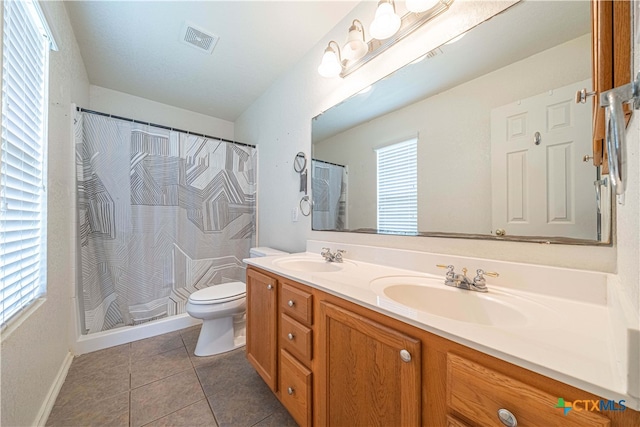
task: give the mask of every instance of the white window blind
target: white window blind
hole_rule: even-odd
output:
[[[379,232],[384,233],[417,234],[417,138],[381,148],[376,150],[377,156],[377,226]]]
[[[2,99],[0,165],[0,324],[4,326],[9,319],[44,294],[46,287],[46,164],[46,118],[48,55],[51,39],[38,5],[30,1],[5,0],[3,4]]]

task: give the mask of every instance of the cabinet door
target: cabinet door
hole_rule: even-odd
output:
[[[407,427],[420,425],[421,403],[421,350],[420,341],[350,311],[327,302],[321,302],[319,322],[320,343],[318,354],[318,389],[319,397],[315,400],[319,408],[317,424],[325,426],[390,426],[395,425]]]
[[[275,279],[250,269],[247,272],[247,327],[246,354],[249,361],[271,389],[277,392],[277,283]]]

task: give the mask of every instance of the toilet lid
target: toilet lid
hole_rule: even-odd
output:
[[[231,301],[244,297],[246,294],[246,285],[242,282],[232,282],[218,285],[213,285],[195,292],[190,295],[189,300],[192,303],[197,304],[214,303],[212,302],[221,303]]]

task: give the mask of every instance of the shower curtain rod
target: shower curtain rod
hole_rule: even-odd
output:
[[[345,168],[347,166],[339,164],[326,161],[312,158],[312,162],[313,161],[319,162],[327,164],[341,167]]]
[[[254,148],[257,147],[253,144],[244,143],[223,138],[208,135],[175,128],[167,126],[157,124],[124,117],[96,111],[87,109],[77,106],[77,111],[82,112],[103,116],[145,125],[152,126],[172,131],[175,131],[197,136],[213,139],[242,146],[245,146]]]

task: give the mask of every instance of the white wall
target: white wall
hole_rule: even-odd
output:
[[[311,140],[311,118],[403,65],[441,44],[452,36],[509,6],[508,2],[496,1],[454,2],[450,10],[346,78],[342,79],[324,79],[318,75],[317,69],[323,50],[330,39],[341,40],[352,19],[371,16],[375,8],[375,2],[363,2],[310,51],[298,64],[274,83],[236,122],[236,138],[259,145],[258,237],[260,245],[266,245],[290,251],[304,251],[306,239],[314,239],[410,249],[444,253],[614,272],[616,268],[616,247],[589,247],[475,240],[371,235],[333,232],[312,232],[310,218],[303,218],[298,222],[291,222],[291,209],[297,206],[301,195],[298,191],[297,175],[293,170],[292,161],[298,150],[310,154]]]
[[[587,34],[502,68],[443,92],[350,129],[323,141],[314,143],[314,158],[349,166],[347,213],[349,228],[376,228],[376,147],[418,136],[418,205],[418,231],[488,234],[492,228],[491,168],[487,166],[491,150],[491,109],[544,92],[551,88],[559,88],[591,77],[591,36]],[[553,63],[554,67],[539,67],[539,65]],[[453,198],[456,209],[449,209]]]
[[[21,426],[35,425],[42,413],[47,397],[69,353],[68,327],[72,309],[70,304],[75,271],[74,263],[75,251],[72,237],[74,232],[73,217],[75,176],[74,165],[74,149],[71,136],[71,102],[87,104],[89,99],[89,82],[63,2],[42,2],[47,14],[59,48],[58,52],[51,52],[49,81],[48,214],[48,269],[46,298],[43,304],[18,318],[3,332],[0,352],[1,364],[1,412],[0,425]]]
[[[233,140],[234,136],[234,123],[229,121],[202,114],[113,90],[91,84],[90,89],[90,99],[89,104],[80,106],[91,110],[152,123],[192,132]]]

